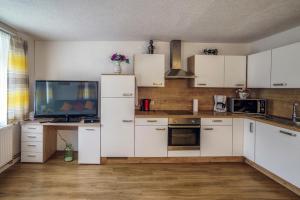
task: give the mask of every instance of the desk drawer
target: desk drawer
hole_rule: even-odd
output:
[[[26,125],[22,125],[22,132],[38,133],[42,133],[43,131],[43,127],[42,125],[28,124],[24,124]]]
[[[144,126],[142,125],[149,126],[167,126],[168,124],[168,118],[135,118],[135,125],[140,126],[138,125]]]
[[[42,153],[30,152],[21,152],[21,162],[38,162],[42,163],[43,161],[43,155]]]
[[[23,151],[28,152],[33,152],[42,153],[43,151],[43,143],[41,142],[22,142],[21,145],[21,149],[23,153]]]
[[[22,132],[21,141],[24,142],[43,142],[43,134],[41,133],[36,133]]]
[[[201,126],[213,126],[217,125],[224,126],[232,126],[232,118],[201,118]]]

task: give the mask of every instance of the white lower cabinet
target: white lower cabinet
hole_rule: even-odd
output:
[[[79,127],[78,132],[78,163],[83,164],[100,164],[100,128],[98,127],[90,127],[86,126],[88,127]]]
[[[243,148],[244,155],[246,158],[252,161],[255,161],[255,123],[256,125],[255,121],[247,119],[245,119],[244,122],[244,150]]]
[[[135,126],[135,157],[167,157],[168,133],[168,127],[166,126]]]
[[[256,134],[255,157],[255,162],[259,165],[287,181],[300,188],[300,175],[299,171],[300,167],[300,133],[266,124],[258,122],[256,122]]]
[[[200,147],[201,151],[201,156],[232,156],[232,126],[202,126],[201,129],[201,138],[200,143],[201,143]]]
[[[234,118],[233,121],[233,156],[243,156],[244,137],[244,119],[242,118]]]

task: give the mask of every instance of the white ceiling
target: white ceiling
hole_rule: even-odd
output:
[[[168,41],[174,39],[179,39],[192,42],[249,42],[300,25],[300,0],[0,0],[0,21],[1,21],[21,31],[29,34],[40,40],[147,40],[152,39],[164,41]]]

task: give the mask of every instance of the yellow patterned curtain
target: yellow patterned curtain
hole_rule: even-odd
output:
[[[18,121],[26,119],[28,117],[29,107],[29,82],[27,62],[26,55],[26,42],[22,39],[18,37],[11,37],[10,42],[9,56],[8,71],[8,123],[12,123]]]

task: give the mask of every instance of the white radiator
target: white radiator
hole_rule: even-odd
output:
[[[0,168],[7,164],[9,162],[13,159],[13,127],[11,126],[7,126],[9,127],[1,128],[0,129]]]

